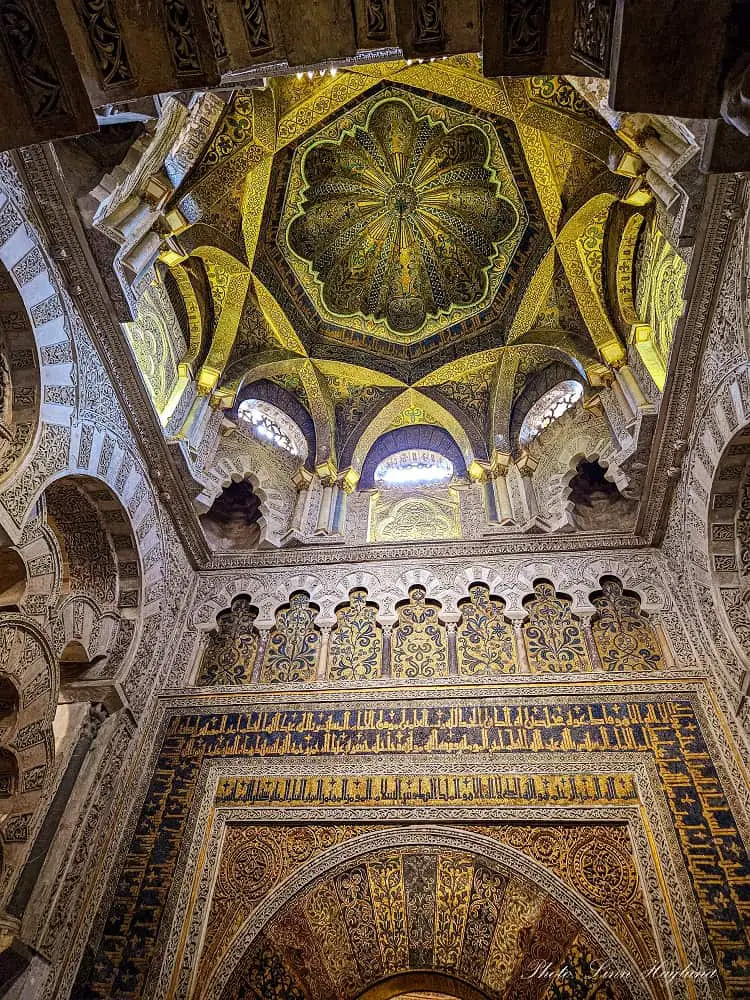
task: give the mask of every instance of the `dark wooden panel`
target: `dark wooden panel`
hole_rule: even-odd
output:
[[[5,0],[0,6],[0,92],[2,96],[2,114],[0,118],[0,150],[97,130],[97,124],[81,77],[71,52],[63,26],[53,0]]]
[[[606,76],[608,72],[614,0],[485,0],[483,17],[484,71],[486,76],[557,75],[567,74]]]
[[[282,30],[284,37],[287,61],[293,66],[313,64],[324,61],[353,55],[356,49],[356,40],[353,10],[348,0],[292,0],[276,0]]]
[[[421,57],[476,52],[481,48],[481,18],[478,0],[395,0],[398,43],[407,57]]]
[[[355,12],[357,43],[358,49],[365,49],[389,47],[398,45],[396,29],[396,17],[393,0],[352,0]]]
[[[610,105],[617,110],[670,115],[691,118],[713,118],[719,116],[723,65],[726,54],[728,23],[732,5],[731,0],[672,0],[668,3],[649,0],[617,0],[613,39]]]
[[[128,0],[56,0],[93,106],[169,91],[214,86],[220,78],[211,32],[201,0],[160,0],[147,6]]]
[[[701,160],[701,170],[706,173],[750,173],[750,136],[744,135],[737,129],[720,118],[710,123]]]
[[[229,69],[239,70],[256,65],[285,59],[284,39],[276,7],[268,0],[216,0],[217,12],[222,26],[224,38],[228,53]]]

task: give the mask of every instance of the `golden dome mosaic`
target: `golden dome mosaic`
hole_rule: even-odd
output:
[[[477,308],[494,293],[512,255],[514,238],[523,218],[520,201],[503,195],[515,189],[493,128],[475,123],[434,120],[436,104],[426,114],[412,108],[404,100],[390,98],[369,105],[364,126],[340,120],[332,131],[339,138],[315,142],[298,153],[303,184],[292,196],[287,210],[297,209],[286,231],[293,267],[312,293],[319,310],[334,322],[345,318],[364,329],[377,329],[381,336],[412,339]],[[441,118],[450,118],[442,107]]]
[[[391,359],[390,374],[409,379],[409,365],[427,372],[454,358],[455,343],[482,340],[481,347],[499,346],[542,255],[550,248],[550,237],[514,123],[509,118],[442,95],[383,81],[307,130],[276,155],[252,270],[275,298],[304,344],[329,359],[370,365],[375,357]]]

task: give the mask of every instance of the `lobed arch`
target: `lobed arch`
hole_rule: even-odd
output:
[[[528,454],[539,463],[533,475],[539,506],[550,521],[552,528],[560,530],[572,526],[572,507],[570,503],[570,484],[575,475],[578,463],[582,461],[598,462],[605,468],[605,478],[616,486],[629,505],[633,503],[629,490],[631,481],[620,465],[621,453],[612,440],[611,429],[603,416],[594,409],[574,410],[564,412],[528,445]]]
[[[260,515],[257,522],[260,530],[258,547],[281,547],[288,530],[296,492],[289,472],[287,482],[283,481],[268,460],[266,447],[254,439],[243,443],[244,447],[219,453],[212,472],[212,482],[196,500],[199,515],[208,513],[212,505],[221,492],[232,484],[248,480],[260,502]]]

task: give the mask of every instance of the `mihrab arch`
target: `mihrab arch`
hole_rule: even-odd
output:
[[[574,999],[616,997],[620,1000],[663,995],[644,981],[635,958],[591,902],[530,856],[497,840],[485,829],[428,826],[379,828],[355,836],[357,828],[338,826],[263,832],[256,843],[227,837],[215,884],[213,903],[191,996],[203,1000],[335,997],[339,1000],[386,999],[414,989],[430,989],[468,1000],[547,996],[546,988],[572,977]],[[610,846],[612,890],[631,903],[637,892],[637,870],[621,849]],[[227,948],[222,937],[227,928],[228,907],[237,926],[237,914],[249,914]],[[604,966],[619,970],[615,985],[599,976]],[[588,848],[606,855],[604,841]],[[585,863],[579,846],[578,867]]]

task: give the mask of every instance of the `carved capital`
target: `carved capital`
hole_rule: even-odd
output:
[[[537,467],[538,463],[529,453],[524,451],[521,455],[517,463],[517,467],[521,476],[524,478],[530,478]]]

